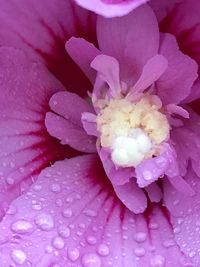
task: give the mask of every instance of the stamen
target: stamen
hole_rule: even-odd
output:
[[[166,116],[160,111],[161,105],[156,104],[153,96],[145,96],[136,103],[132,103],[126,99],[113,99],[105,106],[101,109],[97,117],[97,127],[100,133],[100,142],[102,147],[106,147],[111,149],[111,157],[113,162],[118,166],[125,167],[136,166],[144,160],[144,159],[152,157],[157,151],[157,146],[168,139],[170,127]]]

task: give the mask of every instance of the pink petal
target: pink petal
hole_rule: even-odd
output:
[[[97,55],[93,61],[92,60],[91,67],[93,68],[97,71],[100,78],[107,83],[109,87],[109,92],[108,90],[109,96],[110,96],[114,98],[118,96],[116,95],[119,95],[121,91],[121,87],[119,75],[119,65],[118,61],[114,58],[109,56],[103,55]]]
[[[31,63],[22,51],[11,48],[0,47],[0,54],[0,130],[0,210],[0,218],[11,201],[18,196],[35,180],[42,169],[59,158],[61,159],[67,155],[67,151],[66,147],[61,148],[49,135],[46,130],[44,123],[45,114],[48,109],[48,102],[51,96],[56,92],[64,89],[60,83],[49,73],[45,67],[37,63]]]
[[[158,80],[160,77],[165,71],[167,67],[168,63],[166,59],[161,55],[157,55],[148,60],[143,69],[140,77],[136,83],[131,89],[128,95],[130,98],[134,97],[135,93],[141,93],[146,89],[151,86],[154,82]]]
[[[170,183],[165,180],[164,191],[164,196],[165,204],[168,208],[171,214],[171,218],[177,243],[179,244],[181,250],[192,259],[193,266],[200,266],[199,247],[200,233],[199,229],[200,221],[199,202],[200,204],[199,192],[200,186],[199,179],[192,170],[191,167],[185,177],[186,182],[188,183],[195,192],[196,193],[192,197],[186,196],[182,193],[173,188]]]
[[[165,1],[155,0],[151,0],[149,4],[153,9],[159,21],[163,21],[162,20],[174,7],[178,3],[184,1],[182,0],[169,0]]]
[[[81,69],[89,79],[92,83],[94,83],[96,75],[96,72],[92,69],[90,65],[94,58],[101,53],[94,45],[81,38],[79,38],[71,37],[67,42],[65,46],[68,53],[73,60]]]
[[[86,152],[91,153],[96,152],[96,138],[89,136],[88,135],[82,127],[78,126],[72,122],[61,117],[51,112],[47,112],[45,120],[45,124],[50,135],[60,140],[62,145],[66,145],[66,144],[75,149],[82,152]]]
[[[92,113],[84,112],[82,115],[81,120],[82,118],[83,127],[85,131],[86,131],[88,135],[92,135],[98,137],[99,137],[99,133],[97,129],[96,118],[97,116],[96,115]]]
[[[149,185],[160,178],[165,174],[170,177],[174,177],[178,175],[179,175],[179,171],[176,160],[176,154],[173,148],[172,147],[167,145],[164,150],[162,154],[151,159],[148,159],[139,164],[135,169],[137,181],[139,187],[145,187]]]
[[[162,198],[162,192],[160,188],[156,183],[153,183],[149,185],[150,186],[145,187],[146,192],[148,193],[148,197],[149,197],[151,202],[160,202]]]
[[[44,170],[35,184],[23,195],[14,201],[0,225],[0,266],[14,266],[12,265],[45,267],[52,266],[69,266],[100,267],[107,266],[130,267],[130,262],[134,267],[149,266],[162,266],[169,267],[173,266],[182,267],[186,260],[175,243],[171,226],[165,214],[165,210],[155,205],[149,211],[147,215],[134,215],[119,202],[110,186],[106,181],[96,156],[84,156],[58,162],[51,167]]]
[[[136,82],[140,75],[142,71],[143,67],[150,58],[157,54],[158,50],[159,40],[159,34],[157,22],[155,16],[150,8],[146,5],[138,8],[128,15],[124,17],[120,18],[106,19],[102,17],[98,17],[97,24],[97,33],[98,41],[100,49],[103,53],[113,57],[117,59],[121,67],[120,72],[122,80],[129,82],[131,86]]]
[[[200,65],[200,29],[199,25],[200,7],[200,2],[197,0],[184,0],[179,4],[174,6],[172,10],[168,10],[167,14],[161,22],[161,25],[160,25],[162,32],[167,32],[171,33],[175,35],[180,48],[183,53],[188,55],[192,58]]]
[[[65,44],[68,39],[75,35],[80,37],[84,37],[90,41],[95,41],[95,36],[94,32],[95,26],[95,17],[90,13],[80,8],[71,0],[60,0],[58,5],[57,0],[44,0],[39,3],[32,0],[23,0],[19,2],[18,0],[8,1],[4,0],[0,0],[0,16],[1,34],[0,32],[1,45],[13,46],[24,50],[32,59],[44,62],[49,69],[68,89],[75,90],[78,88],[78,91],[84,93],[83,84],[86,89],[91,85],[67,54],[65,50]]]
[[[105,149],[101,148],[99,152],[99,155],[101,159],[104,169],[107,175],[111,182],[114,186],[120,185],[124,185],[125,183],[129,182],[130,178],[134,177],[135,174],[134,169],[135,168],[123,168],[119,167],[119,168],[115,166],[110,157],[110,152],[106,151]]]
[[[180,52],[174,36],[169,34],[165,34],[161,36],[160,53],[165,56],[168,61],[168,67],[165,72],[157,82],[157,94],[161,97],[163,104],[178,104],[187,97],[190,93],[193,83],[197,77],[197,65],[194,60]]]
[[[54,112],[68,120],[79,126],[82,126],[81,117],[83,112],[93,112],[93,110],[92,105],[91,105],[84,100],[84,99],[73,93],[67,92],[58,92],[51,97],[49,104],[53,112]]]
[[[136,182],[133,177],[128,183],[121,185],[113,185],[114,187],[115,192],[120,200],[124,203],[125,206],[136,214],[141,213],[145,211],[147,207],[147,200],[145,195],[143,191],[138,186]]]
[[[53,95],[50,100],[49,104],[51,108],[55,113],[50,112],[46,113],[45,124],[50,135],[60,140],[61,140],[61,144],[67,144],[73,148],[79,151],[86,152],[96,152],[96,138],[88,135],[83,128],[81,120],[82,114],[85,112],[92,112],[93,108],[83,99],[77,95],[73,93],[65,92],[60,92]]]
[[[102,15],[109,18],[111,17],[120,16],[126,15],[134,9],[143,4],[147,2],[148,0],[122,0],[76,0],[77,3],[81,6],[92,11],[98,13],[96,14]]]

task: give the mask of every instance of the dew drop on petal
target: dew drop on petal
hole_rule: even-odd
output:
[[[67,208],[63,210],[62,213],[63,217],[68,218],[70,218],[71,217],[73,213],[71,209]]]
[[[101,260],[98,255],[97,255],[93,253],[89,253],[89,254],[84,255],[82,259],[82,263],[84,267],[101,267]]]
[[[15,263],[20,265],[25,263],[26,259],[26,255],[24,251],[18,249],[14,249],[11,254],[11,257]]]
[[[69,227],[61,226],[58,228],[58,233],[61,237],[66,238],[68,238],[70,235],[70,228]]]
[[[61,186],[59,184],[55,183],[54,182],[51,186],[51,191],[55,193],[59,193],[61,190]]]
[[[69,259],[74,262],[79,258],[80,254],[79,250],[76,248],[68,248],[67,254]]]
[[[52,242],[53,246],[57,249],[63,249],[65,245],[64,240],[60,237],[55,237]]]
[[[161,255],[155,255],[151,260],[150,262],[150,266],[153,267],[164,267],[165,263],[165,258]]]
[[[86,239],[88,244],[91,245],[95,245],[97,241],[95,237],[93,236],[88,236]]]
[[[137,257],[141,257],[145,255],[145,249],[141,247],[137,248],[135,248],[134,253]]]
[[[98,254],[101,256],[105,256],[109,255],[109,247],[108,246],[104,244],[100,244],[98,248]]]
[[[17,233],[22,234],[30,233],[32,231],[33,227],[33,225],[29,222],[25,220],[17,220],[19,221],[15,221],[11,226],[11,229],[12,231]]]
[[[42,214],[37,215],[35,219],[35,223],[41,230],[45,231],[49,231],[53,229],[54,225],[54,221],[51,215],[49,214],[42,213]]]
[[[143,232],[139,232],[135,234],[134,238],[136,242],[141,243],[145,241],[147,237],[147,234]]]

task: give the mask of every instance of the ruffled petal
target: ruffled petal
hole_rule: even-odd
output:
[[[106,19],[100,16],[97,21],[97,34],[99,46],[101,51],[105,54],[111,56],[115,58],[119,61],[121,78],[122,80],[127,82],[131,85],[136,82],[140,75],[143,67],[150,58],[156,55],[158,51],[159,41],[159,32],[156,18],[154,14],[150,8],[146,5],[138,8],[125,17],[121,18]],[[145,45],[148,43],[148,46]]]
[[[179,171],[177,163],[176,154],[174,150],[171,146],[167,145],[164,152],[160,155],[150,159],[148,159],[139,164],[135,169],[137,181],[139,187],[145,187],[149,185],[160,178],[165,174],[170,177],[174,177],[179,175]]]
[[[66,147],[62,147],[52,138],[48,135],[44,122],[45,114],[48,110],[48,102],[51,96],[58,91],[64,90],[63,86],[54,78],[44,66],[36,63],[31,63],[22,51],[11,48],[1,47],[0,51],[0,130],[0,205],[0,218],[11,201],[18,196],[35,180],[42,169],[59,158],[67,157],[67,151]]]
[[[126,0],[76,0],[76,1],[79,5],[96,13],[104,16],[110,18],[110,17],[121,16],[125,15],[132,11],[134,9],[143,4],[147,2],[149,0],[130,0],[132,1]]]
[[[200,187],[199,177],[195,174],[191,167],[190,168],[185,176],[185,180],[195,193],[192,197],[186,196],[172,187],[170,183],[165,180],[164,187],[164,200],[165,204],[169,210],[171,215],[171,220],[174,230],[175,237],[177,242],[180,247],[181,251],[182,251],[191,258],[194,265],[192,266],[200,266],[199,246],[200,234],[199,228],[200,224],[200,208],[199,210],[200,197],[199,193]]]
[[[92,83],[93,84],[95,80],[96,76],[96,72],[92,69],[90,65],[94,58],[101,53],[94,45],[81,38],[77,38],[73,37],[67,41],[66,46],[65,44],[66,49],[70,56],[73,60],[81,69]],[[83,52],[84,50],[84,54]]]
[[[92,136],[87,135],[84,129],[81,121],[81,117],[84,112],[93,112],[92,106],[83,99],[77,95],[73,93],[65,92],[60,92],[53,95],[50,100],[49,104],[53,112],[47,112],[45,120],[45,124],[49,133],[54,137],[60,140],[63,145],[67,144],[75,149],[83,152],[87,152],[91,153],[96,151],[96,139]]]
[[[168,61],[168,67],[164,74],[160,78],[157,82],[157,94],[161,97],[163,104],[178,104],[187,97],[190,93],[193,84],[197,77],[198,66],[197,66],[196,62],[189,57],[185,55],[179,51],[178,43],[177,45],[176,40],[171,34],[165,34],[161,36],[160,52]]]
[[[129,98],[134,98],[134,95],[137,93],[141,93],[149,87],[160,78],[160,77],[165,71],[167,67],[168,63],[166,59],[166,58],[161,55],[157,55],[148,60],[147,62],[143,68],[142,73],[140,77],[136,83],[131,89],[129,92],[128,97]]]
[[[184,263],[189,262],[181,253],[173,238],[171,227],[164,210],[158,206],[154,206],[144,215],[135,215],[127,210],[118,200],[103,173],[97,157],[89,155],[58,162],[43,171],[34,185],[22,196],[14,201],[0,225],[0,262],[1,266],[13,265],[46,267],[51,266],[68,266],[101,267],[106,266],[129,267],[131,263],[134,267],[149,266],[182,267]]]
[[[3,45],[13,46],[24,50],[32,59],[44,62],[51,72],[64,84],[66,88],[84,93],[85,89],[90,87],[90,84],[78,67],[74,63],[67,54],[65,50],[65,44],[68,39],[73,36],[76,36],[85,38],[92,42],[96,40],[95,33],[95,16],[79,7],[72,1],[59,0],[59,4],[56,0],[44,0],[39,3],[32,0],[24,0],[20,1],[16,0],[11,1],[1,0],[0,3],[0,23],[1,27],[0,38],[0,44]]]

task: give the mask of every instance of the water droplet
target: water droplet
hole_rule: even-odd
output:
[[[24,234],[32,232],[33,228],[33,225],[29,222],[25,220],[19,220],[15,222],[11,225],[11,230],[14,232],[22,234]]]
[[[98,254],[101,256],[105,256],[109,255],[109,247],[105,244],[100,244],[98,248]]]
[[[151,180],[152,178],[152,173],[150,171],[146,170],[144,171],[143,172],[143,178],[146,180]]]
[[[95,237],[93,236],[88,236],[86,239],[89,245],[95,245],[97,241]]]
[[[141,247],[140,248],[136,248],[134,251],[134,252],[137,257],[141,257],[145,255],[145,249]]]
[[[151,259],[150,264],[150,266],[153,267],[163,267],[165,264],[165,258],[161,255],[156,255]]]
[[[53,246],[57,249],[63,249],[65,245],[64,240],[60,237],[55,237],[52,242]]]
[[[35,224],[42,230],[45,231],[49,231],[53,229],[54,225],[54,221],[51,215],[49,214],[47,214],[43,213],[45,214],[40,214],[36,216],[35,220]]]
[[[87,209],[83,211],[84,215],[91,217],[96,217],[97,215],[96,211],[89,209]]]
[[[50,254],[51,253],[53,252],[53,247],[49,245],[47,247],[46,245],[45,252]]]
[[[147,237],[147,234],[144,232],[139,232],[135,234],[134,238],[136,242],[141,243],[145,241]]]
[[[7,177],[6,180],[7,184],[12,185],[15,183],[14,179],[11,177]]]
[[[26,260],[26,255],[24,251],[18,249],[14,249],[11,254],[11,257],[16,264],[20,264],[20,265],[24,263]]]
[[[34,191],[40,191],[42,188],[42,186],[40,185],[35,184],[33,187]]]
[[[51,191],[57,193],[61,191],[61,186],[59,184],[55,183],[51,185]]]
[[[72,261],[74,262],[79,258],[80,254],[79,250],[76,248],[68,248],[68,252],[67,250],[68,254],[68,258]]]
[[[82,263],[84,267],[101,267],[101,260],[98,255],[94,254],[95,253],[92,253],[84,255],[82,259]]]
[[[70,229],[69,228],[64,226],[60,226],[58,229],[58,231],[59,235],[63,237],[64,238],[68,238],[70,235]]]
[[[64,209],[62,213],[63,217],[68,218],[70,218],[72,215],[72,210],[68,208],[67,208],[65,209]]]

